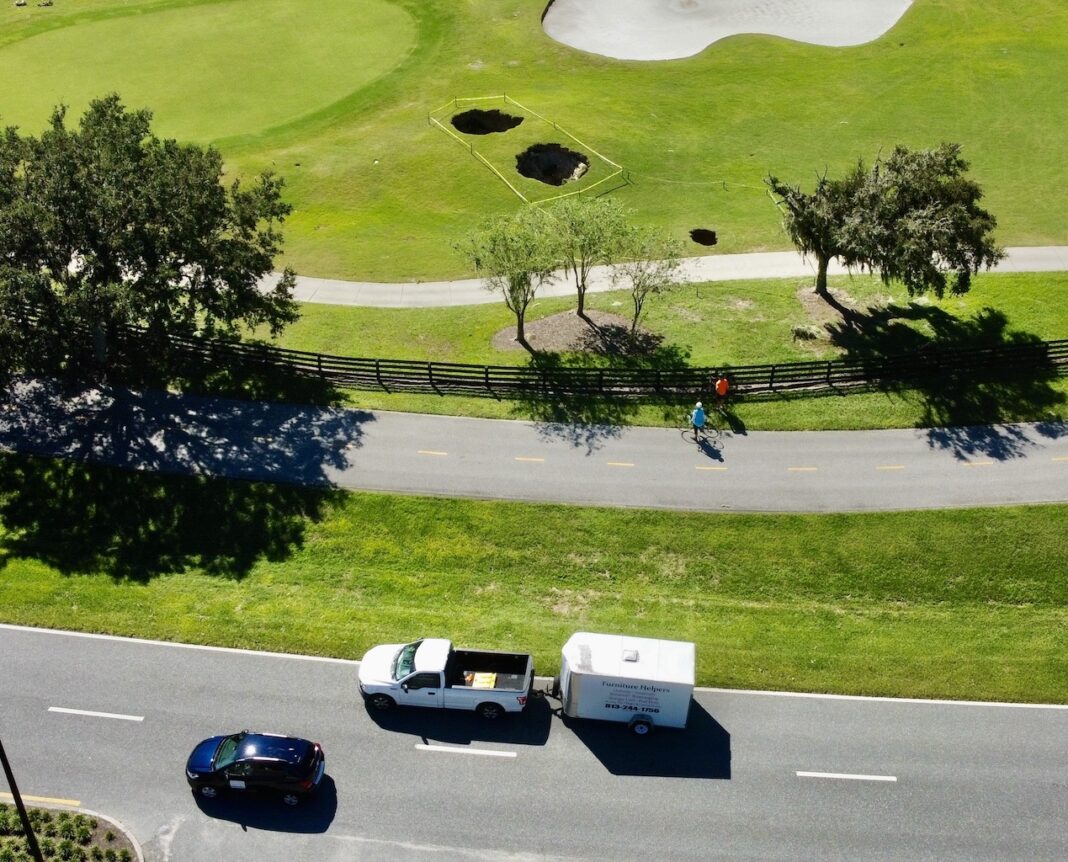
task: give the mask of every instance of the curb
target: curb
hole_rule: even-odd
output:
[[[125,835],[132,845],[137,862],[144,862],[144,855],[140,844],[131,830],[115,818],[100,813],[93,810],[81,807],[64,805],[52,803],[45,803],[33,802],[27,807],[63,811],[70,811],[85,815],[110,824]]]

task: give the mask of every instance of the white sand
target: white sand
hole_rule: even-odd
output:
[[[557,0],[545,15],[543,25],[547,34],[558,41],[581,50],[619,59],[638,60],[659,60],[683,58],[697,54],[716,41],[737,34],[766,34],[824,46],[847,46],[867,43],[886,33],[910,6],[913,0]]]

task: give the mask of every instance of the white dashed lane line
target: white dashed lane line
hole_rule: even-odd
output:
[[[897,782],[896,776],[855,774],[815,772],[798,771],[796,773],[797,777],[806,778],[815,778],[845,780],[869,781],[882,782]]]
[[[416,750],[439,753],[462,754],[509,758],[515,758],[518,753],[511,751],[506,751],[471,748],[464,748],[447,746],[433,745],[419,743],[414,746]]]
[[[144,717],[140,716],[83,710],[53,706],[48,708],[48,712],[91,717],[112,719],[136,722],[142,722]]]

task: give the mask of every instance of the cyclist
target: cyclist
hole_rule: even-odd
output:
[[[697,402],[693,410],[690,415],[690,421],[693,429],[695,440],[699,440],[699,435],[706,422],[706,415],[701,402]]]

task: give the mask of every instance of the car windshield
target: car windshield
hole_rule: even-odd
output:
[[[394,659],[392,669],[392,679],[399,680],[409,675],[413,671],[415,654],[421,642],[417,642],[403,646],[398,652]]]
[[[238,750],[239,742],[244,734],[237,734],[224,739],[217,750],[214,765],[214,769],[219,769],[224,768],[230,765],[235,761]]]

